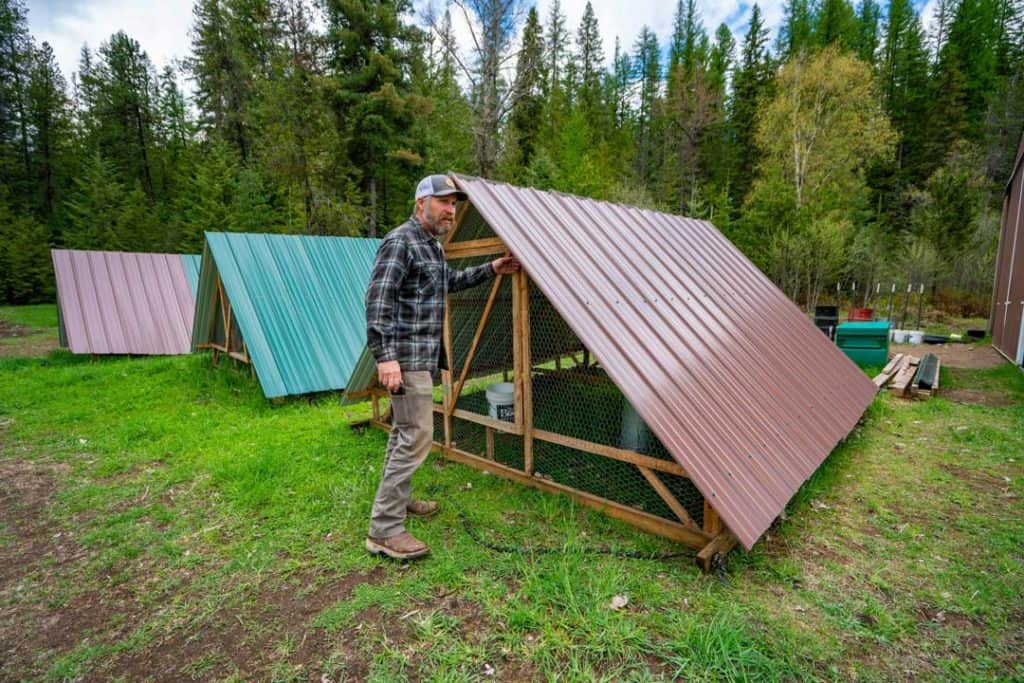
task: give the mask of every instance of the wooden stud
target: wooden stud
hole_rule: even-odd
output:
[[[380,420],[380,412],[379,397],[377,393],[373,392],[370,396],[371,401],[373,420]]]
[[[448,245],[452,244],[456,235],[464,220],[471,206],[471,202],[463,201],[457,208],[453,226],[452,228],[445,237],[442,244],[447,250]]]
[[[512,287],[512,335],[513,357],[514,413],[516,427],[522,428],[524,423],[523,416],[523,387],[526,363],[524,364],[522,344],[522,320],[523,312],[521,306],[522,292],[518,284],[517,276],[513,276]]]
[[[519,333],[523,373],[522,378],[522,411],[524,470],[527,474],[532,475],[534,470],[533,433],[533,414],[531,360],[531,351],[528,278],[525,272],[520,270],[513,281],[520,291],[519,300],[520,313],[519,320]]]
[[[658,459],[632,451],[609,446],[543,430],[534,429],[532,433],[534,438],[612,459],[655,470],[683,477],[687,476],[684,469],[677,462]]]
[[[639,470],[655,491],[683,524],[689,527],[697,528],[686,510],[671,492],[653,471],[641,466],[637,466]]]
[[[451,369],[455,361],[454,357],[451,331],[450,298],[446,294],[443,327],[443,341],[447,362],[449,369],[441,372],[443,417],[444,445],[450,446],[452,437],[451,414],[455,404],[455,400],[452,395],[452,373]]]
[[[487,460],[494,460],[495,443],[494,442],[494,430],[490,427],[485,427],[485,449]]]
[[[701,531],[621,504],[616,502],[551,481],[534,476],[529,476],[517,470],[456,448],[446,448],[435,442],[435,448],[441,452],[449,459],[469,465],[533,488],[564,494],[569,496],[580,503],[599,510],[605,514],[624,521],[645,531],[679,542],[696,549],[707,547],[711,539]]]
[[[448,414],[456,405],[464,387],[474,357],[490,316],[504,277],[498,274],[495,279],[471,343],[458,381],[452,394]],[[454,359],[449,359],[450,366]]]
[[[711,505],[709,501],[705,498],[703,502],[703,526],[705,533],[712,535],[716,535],[722,530],[723,526],[720,518],[717,512]]]

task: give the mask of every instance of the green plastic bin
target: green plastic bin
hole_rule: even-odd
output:
[[[886,320],[875,322],[848,322],[839,324],[836,329],[835,343],[851,360],[859,365],[876,366],[882,367],[888,362],[889,340],[889,324]]]

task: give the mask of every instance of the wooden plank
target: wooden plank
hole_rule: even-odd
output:
[[[520,270],[515,281],[520,290],[519,302],[521,307],[520,324],[520,336],[522,364],[524,369],[522,399],[523,397],[523,439],[524,471],[532,476],[534,469],[533,434],[533,413],[531,359],[531,350],[528,277],[525,272]]]
[[[685,471],[677,462],[658,459],[632,451],[604,445],[544,430],[534,429],[532,433],[534,438],[613,459],[654,470],[660,471],[679,476],[686,477]]]
[[[712,535],[716,535],[722,530],[723,526],[720,518],[717,512],[711,505],[709,501],[705,498],[703,502],[703,526],[705,533]]]
[[[875,376],[873,381],[877,388],[882,389],[898,371],[901,366],[904,354],[898,353],[888,362],[879,375]]]
[[[446,294],[443,325],[443,341],[449,369],[441,372],[443,411],[442,420],[445,446],[451,446],[452,440],[451,414],[457,400],[452,395],[452,373],[450,369],[455,362],[454,357],[451,331],[450,298]]]
[[[496,276],[473,337],[458,381],[449,401],[449,413],[457,404],[460,397],[479,344],[495,303],[504,275]],[[449,366],[455,362],[452,357],[449,361]],[[449,337],[450,335],[450,324],[449,326]]]
[[[462,409],[457,408],[451,412],[452,418],[457,418],[466,420],[486,427],[490,427],[501,432],[522,436],[522,428],[513,423],[503,421]],[[434,412],[445,413],[444,405],[433,404],[433,408]]]
[[[515,423],[521,430],[524,424],[523,415],[523,384],[527,365],[524,361],[522,350],[522,310],[521,306],[522,292],[518,285],[518,274],[512,279],[512,327],[514,404],[514,413]]]
[[[238,352],[230,351],[229,350],[228,354],[232,359],[237,360],[243,362],[247,364],[250,363],[248,357],[244,354]]]
[[[641,466],[636,466],[655,491],[683,524],[690,527],[697,528],[693,521],[686,510],[653,471]]]
[[[460,242],[450,243],[445,246],[445,256],[447,260],[451,260],[489,255],[499,256],[507,252],[507,248],[503,241],[498,237],[469,240]]]
[[[894,395],[903,396],[907,393],[916,371],[919,359],[913,356],[907,355],[903,359],[901,368],[892,381],[890,386],[890,390]]]
[[[717,535],[706,545],[700,550],[697,556],[696,561],[699,567],[705,572],[710,572],[713,568],[713,559],[716,554],[726,554],[734,548],[738,544],[738,539],[730,532],[726,530]]]
[[[485,442],[486,456],[488,460],[494,460],[494,430],[489,427],[485,427]]]
[[[436,442],[434,447],[448,458],[511,480],[532,488],[568,495],[578,502],[598,510],[610,516],[626,522],[644,531],[676,541],[695,549],[703,548],[707,546],[711,538],[702,532],[672,521],[554,482],[527,475],[520,471],[455,448],[444,448]]]

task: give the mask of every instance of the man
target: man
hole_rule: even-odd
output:
[[[407,514],[426,517],[438,512],[438,502],[412,500],[410,479],[428,455],[433,438],[432,377],[440,369],[448,369],[442,338],[445,295],[478,285],[497,274],[512,274],[520,268],[517,258],[508,256],[459,272],[448,267],[439,241],[453,226],[456,203],[467,198],[447,175],[432,175],[421,180],[416,189],[414,216],[388,234],[378,250],[365,299],[368,345],[376,359],[379,382],[390,391],[393,423],[387,446],[382,478],[374,501],[369,532],[365,545],[369,552],[399,559],[412,559],[429,554],[429,547],[404,529]]]

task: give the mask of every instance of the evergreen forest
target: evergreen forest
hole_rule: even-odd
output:
[[[602,19],[589,2],[576,26],[555,0],[542,12],[526,0],[455,0],[415,14],[411,0],[196,0],[185,59],[156,66],[135,38],[118,31],[94,48],[83,46],[75,73],[62,74],[50,45],[32,37],[23,0],[0,0],[0,304],[54,301],[50,248],[200,253],[204,230],[380,236],[410,215],[414,183],[426,173],[451,171],[709,219],[796,302],[810,308],[855,282],[867,293],[880,283],[922,283],[938,305],[962,315],[988,315],[1004,193],[1024,127],[1024,0],[937,0],[925,17],[911,0],[787,0],[781,25],[770,33],[759,5],[751,5],[740,30],[705,25],[695,0],[678,0],[667,42],[650,27],[615,40],[613,54],[606,54]]]

